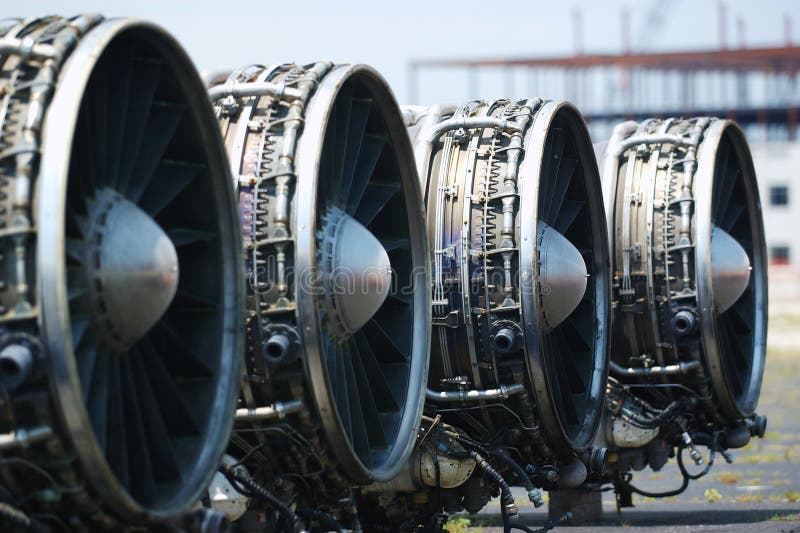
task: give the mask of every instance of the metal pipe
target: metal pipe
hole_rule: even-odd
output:
[[[59,56],[62,52],[57,47],[49,44],[36,43],[34,39],[29,37],[19,39],[17,38],[4,38],[0,39],[0,55],[17,55],[25,59],[31,57],[37,59],[52,59]]]
[[[203,69],[200,73],[201,78],[205,86],[209,88],[219,85],[224,84],[231,73],[233,69]]]
[[[603,187],[604,204],[608,213],[612,213],[612,207],[614,190],[619,164],[619,157],[621,154],[618,147],[623,140],[633,134],[638,127],[638,123],[634,121],[627,121],[619,124],[614,127],[611,135],[605,146],[604,151],[601,176]],[[613,221],[613,216],[608,218]]]
[[[25,448],[35,443],[46,439],[53,435],[52,429],[47,426],[40,426],[29,429],[21,428],[9,433],[0,434],[0,451],[5,451],[16,448]]]
[[[513,121],[492,117],[460,117],[452,118],[439,122],[441,116],[451,111],[452,106],[432,106],[422,117],[416,119],[420,129],[415,138],[413,144],[414,153],[417,166],[418,175],[424,189],[427,183],[427,169],[429,164],[432,146],[444,133],[458,129],[497,128],[504,131],[515,132],[521,131],[520,125]],[[408,111],[412,121],[413,119],[414,108],[408,107]]]
[[[282,333],[273,334],[267,341],[266,344],[265,356],[269,359],[275,362],[283,360],[290,352],[291,348],[291,341],[289,337]]]
[[[401,107],[401,113],[404,124],[407,128],[417,125],[419,121],[434,112],[440,118],[443,111],[442,110],[443,106],[418,106],[406,105]],[[456,108],[453,106],[448,106],[452,109]],[[437,113],[436,108],[440,108]]]
[[[701,365],[698,361],[681,362],[677,364],[661,366],[656,366],[643,368],[624,367],[610,360],[610,369],[612,373],[622,376],[640,376],[663,375],[683,374],[691,372]]]
[[[447,104],[443,105],[436,105],[428,107],[416,106],[403,106],[403,117],[406,122],[407,127],[414,126],[418,126],[417,132],[413,135],[413,148],[418,175],[423,193],[426,189],[427,183],[427,175],[426,171],[429,160],[432,141],[429,141],[425,133],[429,129],[433,127],[440,122],[443,116],[452,115],[458,108],[454,105]]]
[[[276,418],[280,419],[284,418],[289,414],[297,412],[304,408],[303,402],[299,400],[293,400],[286,402],[276,402],[270,406],[260,407],[253,409],[241,408],[236,410],[235,415],[235,420],[240,421],[244,421],[267,420]]]
[[[455,117],[442,121],[426,132],[426,136],[431,142],[435,142],[440,136],[449,131],[460,129],[495,128],[505,131],[518,132],[522,129],[516,122],[505,119],[492,117],[483,116],[481,117]]]
[[[628,138],[618,144],[615,151],[617,157],[621,156],[625,151],[634,146],[642,144],[673,144],[679,146],[690,146],[694,144],[692,136],[687,136],[668,134],[645,134],[643,135],[636,135]]]
[[[243,82],[241,83],[226,83],[210,88],[208,92],[209,99],[213,102],[229,96],[237,98],[255,96],[263,96],[268,95],[289,101],[301,100],[305,98],[305,94],[303,90],[269,82]]]
[[[524,387],[521,383],[511,385],[500,385],[497,389],[477,390],[451,391],[438,391],[428,388],[426,390],[426,399],[435,402],[445,402],[458,401],[463,402],[481,400],[508,399],[511,395],[519,394],[524,392]]]
[[[34,367],[34,355],[28,347],[22,344],[11,344],[0,350],[0,382],[8,388],[12,390],[26,381],[30,376]]]
[[[422,119],[431,119],[425,121],[428,127],[439,122],[442,116],[451,115],[456,111],[457,107],[455,104],[438,104],[431,106],[407,105],[401,106],[401,113],[406,127],[416,126]]]

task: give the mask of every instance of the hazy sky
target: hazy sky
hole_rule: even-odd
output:
[[[407,65],[410,59],[430,57],[515,56],[570,54],[574,51],[572,11],[577,8],[582,14],[584,52],[617,52],[621,47],[620,11],[627,5],[631,14],[631,39],[634,49],[660,50],[716,47],[718,41],[716,0],[507,1],[473,0],[448,1],[422,0],[390,1],[254,0],[28,0],[24,2],[0,0],[3,16],[29,16],[56,13],[100,12],[108,16],[133,16],[152,20],[168,29],[182,42],[200,69],[234,67],[249,63],[306,62],[322,59],[372,64],[387,77],[401,102],[408,97]],[[800,43],[800,0],[727,0],[727,41],[732,47],[738,43],[736,18],[743,18],[748,46],[783,44],[784,38],[783,16],[786,12],[793,18],[795,41]],[[444,78],[422,74],[420,99],[424,101],[457,99],[466,96],[465,74],[451,71]],[[653,10],[660,4],[667,15],[661,25],[646,24]],[[502,84],[501,75],[482,77],[481,91],[495,92],[492,84]]]

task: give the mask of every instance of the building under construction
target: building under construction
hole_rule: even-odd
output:
[[[718,49],[634,53],[627,42],[627,14],[623,13],[623,52],[616,54],[582,53],[580,34],[580,13],[575,13],[576,42],[574,55],[548,57],[436,58],[413,61],[409,67],[409,91],[411,101],[424,100],[426,81],[445,70],[461,72],[465,75],[467,95],[475,97],[482,93],[481,83],[502,76],[503,93],[510,96],[532,95],[565,98],[574,102],[582,112],[595,141],[607,139],[613,125],[623,120],[642,120],[649,117],[719,116],[734,119],[742,126],[752,146],[765,214],[772,278],[796,278],[800,270],[800,237],[793,229],[800,220],[800,211],[794,199],[800,192],[793,175],[800,162],[800,146],[797,142],[798,108],[799,104],[797,79],[800,68],[800,47],[791,42],[791,20],[784,19],[784,42],[781,46],[749,48],[744,45],[742,20],[738,20],[739,42],[736,47],[729,47],[725,39],[724,24],[720,23],[720,41]],[[721,3],[720,19],[724,20],[724,7]]]

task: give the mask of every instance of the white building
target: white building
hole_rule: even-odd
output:
[[[750,144],[760,192],[770,267],[769,273],[770,295],[771,300],[797,299],[800,295],[800,181],[797,176],[800,171],[800,142],[758,142]]]

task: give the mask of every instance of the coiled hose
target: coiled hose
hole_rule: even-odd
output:
[[[682,478],[682,484],[676,489],[658,493],[646,491],[633,485],[628,481],[621,481],[620,483],[623,487],[632,492],[646,497],[659,498],[676,496],[685,491],[689,484],[690,480],[696,480],[706,475],[710,470],[714,464],[716,452],[716,437],[711,449],[708,462],[705,468],[699,474],[690,474],[685,467],[683,460],[683,452],[685,448],[681,445],[678,449],[677,458],[677,462]]]
[[[238,484],[242,485],[257,497],[266,501],[273,507],[288,521],[290,526],[294,532],[306,532],[306,528],[298,515],[288,506],[272,494],[262,485],[257,482],[252,478],[239,473],[227,465],[223,464],[219,466],[219,471],[230,481],[235,485]]]
[[[502,476],[479,454],[473,450],[470,455],[488,478],[496,483],[500,489],[501,495],[501,509],[504,517],[512,518],[516,518],[518,514],[518,510],[509,486]]]
[[[655,413],[650,416],[631,410],[623,409],[623,417],[633,424],[643,429],[653,429],[659,427],[676,415],[678,410],[682,407],[682,402],[678,401],[674,401],[667,406],[664,410],[658,411],[654,409]]]

